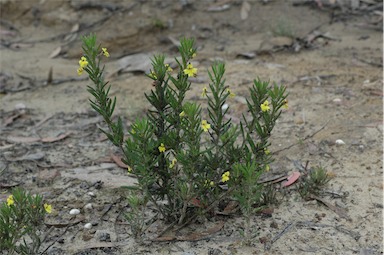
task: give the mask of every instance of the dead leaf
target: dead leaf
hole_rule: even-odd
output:
[[[221,221],[217,223],[212,227],[204,231],[198,232],[197,231],[186,235],[181,235],[175,236],[177,235],[171,235],[158,237],[152,240],[152,241],[161,242],[166,242],[175,240],[180,241],[196,241],[204,239],[217,232],[221,230],[223,227],[225,223],[224,221]]]
[[[23,43],[13,43],[8,47],[11,49],[19,50],[20,49],[26,48],[30,48],[34,46],[33,44]]]
[[[247,59],[252,59],[256,57],[256,53],[254,52],[240,52],[242,53],[238,53],[236,57],[241,57]]]
[[[75,168],[71,169],[66,169],[61,171],[61,176],[64,177],[75,178],[81,180],[85,180],[89,182],[95,182],[103,180],[104,186],[112,188],[119,188],[122,186],[133,186],[137,185],[137,179],[132,177],[125,173],[120,175],[115,174],[111,173],[110,169],[116,168],[116,163],[101,163],[103,164],[91,166]]]
[[[283,187],[287,187],[293,184],[300,176],[301,175],[300,172],[299,172],[296,171],[292,173],[287,179],[287,181],[283,182],[282,185]]]
[[[196,241],[204,239],[213,234],[219,231],[223,228],[224,224],[224,221],[220,221],[214,226],[210,228],[205,231],[199,232],[197,233],[195,232],[188,235],[181,236],[177,236],[176,239],[180,241]]]
[[[12,123],[13,123],[13,121],[21,116],[24,112],[19,112],[7,118],[4,122],[4,126],[6,126]]]
[[[124,169],[128,169],[128,165],[126,165],[126,164],[122,162],[121,157],[117,156],[118,155],[111,154],[111,157],[113,161],[114,162],[120,167]]]
[[[67,132],[67,133],[62,134],[56,137],[50,137],[42,138],[41,141],[46,143],[50,143],[58,141],[63,139],[67,137],[71,134],[71,132]]]
[[[19,157],[10,157],[9,154],[11,153],[4,153],[4,156],[7,161],[11,161],[15,162],[20,161],[24,161],[33,160],[31,161],[39,160],[45,157],[45,153],[41,152],[37,152],[37,153],[26,154],[26,155]]]
[[[62,228],[69,226],[72,226],[77,224],[85,220],[85,216],[83,215],[77,215],[76,218],[69,222],[44,222],[45,225],[49,227]]]
[[[62,48],[60,45],[59,47],[58,47],[54,50],[53,50],[49,56],[49,58],[52,58],[50,59],[57,57],[59,55],[60,55]]]
[[[341,217],[346,219],[350,221],[352,221],[352,220],[347,213],[348,212],[344,209],[340,207],[335,206],[321,198],[311,194],[307,197],[313,199],[314,199],[322,203],[328,207],[331,210],[337,214]]]
[[[251,5],[246,1],[244,0],[242,4],[241,9],[240,15],[242,20],[246,20],[248,17],[248,15],[251,9]]]
[[[226,10],[230,8],[230,4],[229,3],[233,0],[224,0],[220,1],[212,5],[207,8],[207,11],[212,12],[218,12]]]
[[[17,33],[13,31],[0,28],[0,35],[14,37],[18,34]]]
[[[7,139],[8,142],[13,143],[30,143],[39,142],[41,139],[38,137],[21,137],[9,136]]]
[[[238,209],[239,203],[236,201],[230,201],[227,205],[222,212],[217,212],[217,214],[222,215],[229,215],[235,213]]]

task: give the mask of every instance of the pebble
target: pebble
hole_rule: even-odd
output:
[[[19,103],[15,105],[15,109],[18,110],[26,109],[26,105],[22,103]]]
[[[333,98],[333,102],[337,104],[341,104],[342,102],[343,101],[339,98],[335,98],[334,100]]]
[[[224,111],[228,109],[229,107],[229,105],[228,104],[224,104],[222,107],[223,112]]]
[[[339,139],[338,139],[335,141],[336,145],[345,145],[345,142],[343,140]]]
[[[78,209],[71,209],[69,213],[71,214],[69,215],[76,215],[80,214],[80,210]]]
[[[88,192],[87,194],[92,197],[93,197],[97,196],[92,192]]]
[[[92,224],[90,223],[86,223],[84,226],[84,228],[88,229],[92,228]]]
[[[109,233],[103,232],[102,231],[99,235],[99,240],[103,242],[111,242],[111,238]]]
[[[89,203],[85,205],[84,208],[85,209],[89,210],[93,209],[93,207],[92,203]]]

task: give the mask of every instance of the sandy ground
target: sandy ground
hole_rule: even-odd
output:
[[[313,1],[306,4],[294,4],[290,1],[248,1],[250,9],[240,0],[218,1],[209,0],[161,1],[23,1],[1,0],[0,92],[0,169],[4,169],[0,177],[1,201],[9,194],[9,186],[18,185],[43,195],[54,207],[54,213],[46,218],[46,228],[53,227],[52,233],[43,245],[48,254],[360,254],[383,254],[383,128],[382,9],[379,1],[341,1],[344,5],[330,5],[335,1]],[[230,103],[230,116],[236,121],[244,110],[248,89],[256,77],[287,86],[289,110],[283,113],[273,134],[271,150],[277,158],[268,175],[289,174],[309,162],[309,167],[321,165],[334,175],[323,198],[330,206],[314,201],[304,201],[295,190],[295,186],[282,190],[278,205],[273,206],[273,212],[254,216],[252,224],[255,234],[252,245],[244,246],[239,230],[243,220],[238,216],[217,216],[203,224],[194,224],[181,230],[178,235],[185,238],[208,229],[211,233],[195,241],[135,242],[123,214],[128,210],[124,191],[119,187],[135,182],[110,157],[119,154],[98,130],[103,121],[90,108],[86,87],[90,82],[76,75],[78,59],[81,55],[80,36],[95,32],[100,42],[110,50],[111,57],[106,64],[106,71],[112,85],[111,94],[118,99],[116,114],[122,116],[127,125],[149,108],[142,93],[150,91],[151,83],[142,73],[148,70],[148,59],[140,54],[166,53],[170,58],[176,55],[174,40],[184,36],[197,38],[198,54],[195,64],[201,71],[194,82],[188,98],[204,103],[199,97],[201,90],[209,81],[205,71],[216,58],[225,61],[227,81],[237,96]],[[165,226],[157,221],[148,229],[147,237],[156,236]],[[80,208],[82,213],[73,219],[67,212],[73,208]],[[126,57],[135,56],[144,67],[139,67]],[[83,227],[88,221],[94,225],[89,231]],[[336,139],[344,141],[345,145],[336,145]]]

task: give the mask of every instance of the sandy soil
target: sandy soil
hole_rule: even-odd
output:
[[[314,1],[299,6],[290,1],[249,1],[250,12],[241,0],[129,1],[23,1],[1,0],[1,6],[0,135],[0,169],[4,169],[0,177],[0,201],[4,201],[14,184],[43,195],[54,206],[54,213],[46,218],[46,228],[53,227],[52,233],[43,245],[48,254],[360,254],[383,254],[383,133],[382,8],[379,1],[337,1],[345,5],[331,5],[332,1]],[[131,184],[136,180],[115,164],[110,156],[119,154],[97,129],[105,124],[89,107],[86,85],[90,82],[76,75],[78,59],[81,55],[80,37],[91,32],[96,33],[100,42],[109,49],[111,56],[105,66],[112,85],[112,94],[119,100],[116,114],[122,116],[127,125],[138,116],[143,116],[148,106],[142,94],[151,90],[151,82],[143,75],[148,59],[135,55],[144,67],[137,67],[125,56],[141,53],[150,54],[162,52],[173,58],[176,53],[173,40],[184,36],[196,38],[198,49],[196,64],[201,71],[188,97],[203,103],[198,96],[209,78],[204,72],[216,58],[226,61],[227,81],[237,95],[230,103],[230,117],[237,120],[245,108],[245,97],[254,77],[288,86],[290,108],[282,116],[273,134],[271,150],[277,157],[267,177],[297,171],[309,161],[309,167],[321,165],[334,175],[323,198],[330,206],[314,201],[303,201],[293,187],[284,190],[272,212],[254,216],[252,221],[255,237],[251,246],[242,245],[239,229],[243,220],[237,216],[217,216],[202,224],[194,224],[181,230],[178,236],[187,238],[205,231],[210,233],[195,241],[135,242],[124,217],[127,206],[121,186]],[[153,237],[165,227],[157,221],[147,230],[147,237]],[[72,219],[68,213],[71,208],[80,208],[81,214]],[[83,227],[88,221],[94,225],[89,231]],[[336,139],[344,141],[345,145],[336,145]]]

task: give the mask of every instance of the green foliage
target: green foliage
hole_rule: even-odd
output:
[[[299,192],[302,197],[305,198],[310,194],[312,194],[316,195],[320,194],[323,187],[327,185],[331,178],[323,167],[319,166],[318,166],[313,169],[309,170],[306,176],[300,181],[299,186]]]
[[[274,36],[278,36],[287,37],[294,39],[296,36],[295,30],[291,23],[288,20],[280,18],[275,24],[275,25],[271,27],[271,31]]]
[[[19,254],[38,254],[38,251],[42,242],[39,235],[39,230],[43,222],[46,210],[44,206],[48,206],[47,204],[43,206],[42,197],[38,195],[33,196],[23,190],[23,189],[17,188],[12,191],[10,196],[8,197],[7,202],[2,203],[0,209],[0,251],[7,250],[9,254],[14,254],[15,252]]]
[[[191,86],[189,77],[197,75],[197,69],[189,62],[197,54],[193,39],[181,39],[179,50],[181,58],[175,60],[177,64],[177,74],[172,73],[163,55],[155,55],[152,60],[152,70],[147,75],[153,82],[153,89],[145,96],[151,106],[146,117],[133,123],[128,136],[123,142],[123,129],[120,118],[115,122],[111,120],[116,101],[108,96],[110,87],[103,80],[103,68],[99,67],[100,46],[96,46],[96,35],[83,37],[84,56],[90,64],[84,68],[95,85],[87,88],[94,97],[90,105],[103,116],[110,130],[104,132],[112,143],[120,147],[124,154],[123,160],[138,179],[137,189],[141,191],[143,206],[148,202],[152,202],[164,220],[182,225],[201,213],[207,217],[210,208],[227,197],[234,196],[241,204],[243,213],[249,218],[254,211],[253,206],[260,198],[261,194],[257,181],[260,175],[268,168],[272,159],[268,149],[269,144],[268,140],[283,107],[287,103],[285,87],[270,84],[256,79],[250,91],[251,98],[247,100],[249,111],[244,115],[241,125],[235,125],[227,115],[229,108],[223,107],[228,99],[234,95],[225,83],[225,64],[217,62],[213,64],[209,73],[210,82],[201,95],[207,100],[208,106],[205,110],[195,102],[186,102],[185,97]],[[131,221],[140,214],[134,201],[130,198],[132,206]]]

